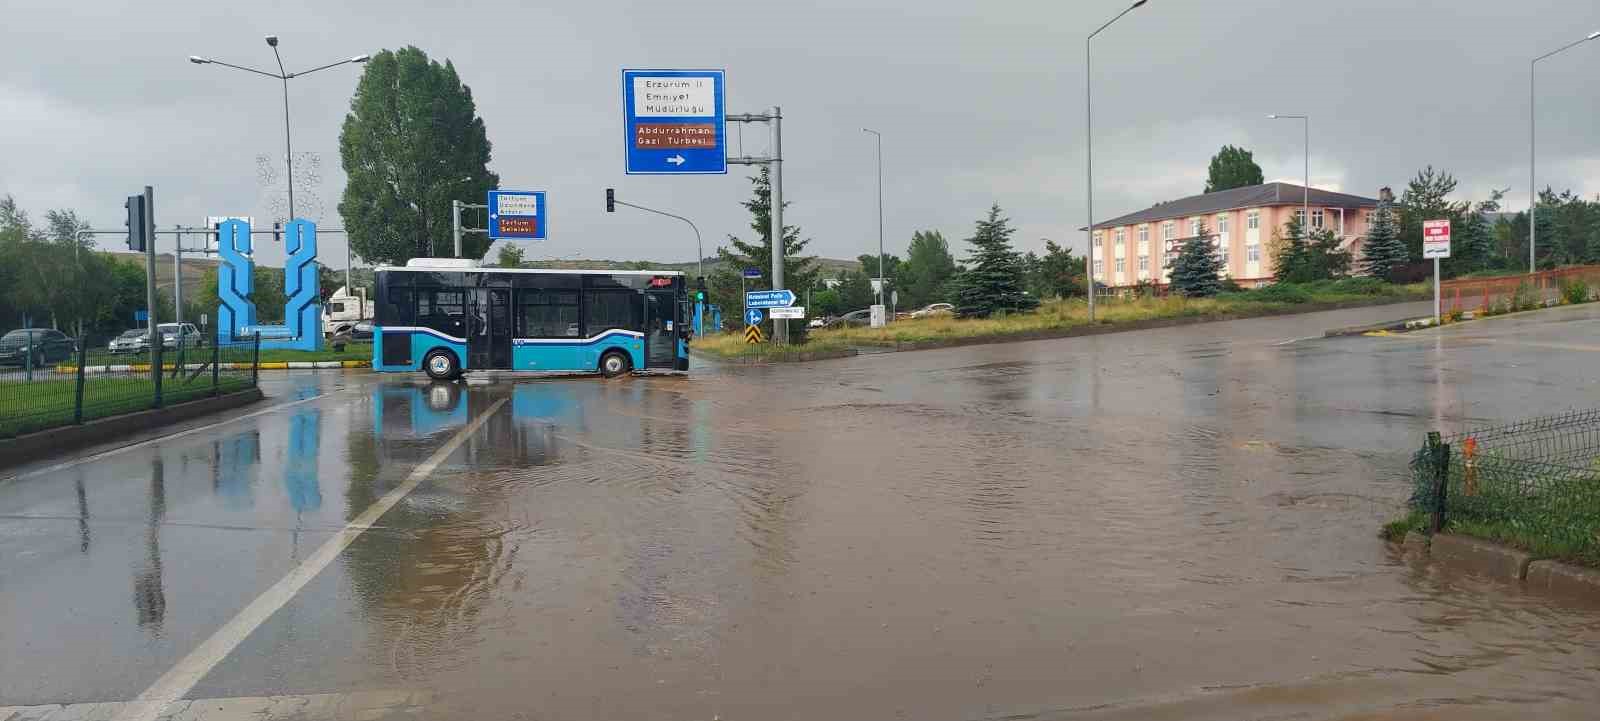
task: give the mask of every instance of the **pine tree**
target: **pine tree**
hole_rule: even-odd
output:
[[[1308,280],[1310,260],[1310,254],[1300,216],[1296,212],[1284,226],[1283,236],[1277,245],[1278,249],[1273,261],[1274,265],[1274,274],[1276,281],[1294,283]]]
[[[1363,247],[1363,257],[1361,263],[1361,272],[1373,277],[1388,280],[1393,269],[1406,263],[1409,257],[1409,253],[1404,242],[1401,238],[1391,201],[1381,199],[1373,215]]]
[[[1187,297],[1206,297],[1215,295],[1221,289],[1221,260],[1203,223],[1201,224],[1196,235],[1185,242],[1174,265],[1171,278],[1171,286],[1173,290]]]
[[[770,171],[763,165],[757,175],[750,177],[753,187],[751,198],[741,203],[751,214],[751,228],[756,236],[751,242],[732,235],[728,237],[732,250],[722,247],[717,248],[717,264],[708,281],[712,301],[722,307],[724,318],[740,324],[739,311],[743,306],[743,299],[739,294],[741,286],[751,290],[771,289],[771,194]],[[800,237],[800,227],[785,223],[783,241],[785,286],[803,297],[805,289],[817,285],[818,268],[814,257],[801,255],[810,241]],[[789,322],[790,343],[803,343],[805,323]],[[762,275],[758,278],[743,282],[741,276],[743,268],[756,268]],[[766,335],[771,336],[771,320],[766,322]],[[786,211],[792,202],[786,200],[783,205]]]
[[[999,205],[994,203],[985,219],[977,222],[974,236],[967,241],[975,246],[968,260],[971,268],[960,275],[954,300],[956,311],[961,317],[986,317],[998,311],[1025,311],[1037,307],[1038,299],[1028,295],[1024,290],[1024,268],[1021,256],[1011,245],[1010,237],[1014,231],[1009,225],[1009,219],[1002,217]]]

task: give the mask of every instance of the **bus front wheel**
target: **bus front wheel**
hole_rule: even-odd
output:
[[[626,355],[620,351],[613,350],[606,353],[601,357],[599,364],[600,371],[605,378],[612,378],[627,373],[630,369],[631,363]]]
[[[441,349],[432,351],[425,357],[423,365],[426,373],[432,380],[448,380],[453,379],[460,375],[459,364],[453,352]]]

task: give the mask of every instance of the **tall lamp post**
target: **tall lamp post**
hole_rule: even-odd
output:
[[[1536,122],[1534,85],[1535,81],[1535,67],[1537,62],[1586,42],[1600,37],[1600,31],[1596,31],[1579,40],[1574,41],[1557,49],[1530,60],[1530,126],[1529,149],[1530,176],[1529,241],[1529,274],[1536,272],[1535,252],[1537,196],[1535,186],[1535,126]]]
[[[1302,238],[1308,237],[1310,220],[1309,211],[1309,117],[1305,115],[1271,114],[1268,119],[1302,119],[1304,128],[1304,170],[1303,193],[1303,207],[1301,221]]]
[[[876,140],[877,182],[878,224],[879,272],[879,280],[877,292],[877,305],[884,305],[884,287],[887,281],[885,274],[885,259],[883,243],[884,232],[883,209],[882,176],[882,134],[878,131],[867,128],[862,128],[863,132],[872,134]]]
[[[290,220],[295,219],[292,167],[293,161],[290,128],[289,100],[287,80],[345,64],[364,63],[370,60],[370,55],[364,54],[295,73],[286,73],[278,49],[278,37],[274,35],[267,35],[264,40],[273,50],[279,69],[277,73],[232,64],[199,56],[189,56],[189,61],[196,64],[215,64],[280,80],[283,88],[283,97],[285,128],[286,166],[287,171],[286,182],[288,197],[288,215]]]
[[[1087,242],[1086,269],[1088,296],[1088,320],[1092,323],[1095,317],[1095,282],[1093,270],[1094,256],[1093,238],[1094,234],[1092,151],[1092,97],[1091,42],[1094,37],[1128,13],[1144,5],[1148,0],[1137,0],[1087,36],[1085,40],[1086,154],[1086,193],[1088,222],[1086,226]]]

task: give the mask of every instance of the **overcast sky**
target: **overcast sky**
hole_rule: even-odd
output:
[[[902,254],[914,229],[942,230],[961,257],[974,220],[996,201],[1014,221],[1022,249],[1038,249],[1046,236],[1081,248],[1084,216],[1084,35],[1127,5],[1117,0],[1018,2],[835,0],[775,3],[705,1],[553,3],[543,9],[512,2],[140,2],[8,0],[0,16],[0,194],[11,194],[37,217],[52,207],[74,208],[99,227],[121,227],[122,198],[146,184],[155,186],[159,224],[200,223],[208,214],[269,216],[274,188],[263,185],[256,158],[269,157],[273,182],[282,182],[282,92],[274,80],[184,60],[191,53],[263,68],[274,62],[261,36],[276,33],[289,71],[409,43],[454,64],[474,93],[504,188],[549,190],[550,241],[528,244],[528,256],[671,260],[693,259],[693,235],[679,223],[633,211],[605,214],[602,189],[615,186],[620,198],[694,217],[704,234],[708,254],[730,233],[749,235],[745,167],[723,176],[624,176],[619,69],[626,67],[726,68],[731,113],[783,106],[787,220],[802,227],[814,254],[843,258],[877,250],[872,127],[884,133],[886,248]],[[1096,216],[1106,218],[1202,190],[1208,158],[1224,143],[1251,148],[1269,180],[1299,180],[1303,145],[1297,122],[1265,119],[1272,112],[1311,114],[1311,176],[1316,186],[1371,196],[1383,184],[1400,190],[1415,170],[1430,163],[1456,174],[1467,198],[1509,186],[1512,209],[1527,207],[1528,60],[1600,28],[1600,4],[1567,0],[1226,0],[1151,0],[1096,38],[1094,56]],[[1600,193],[1600,40],[1539,63],[1539,185]],[[323,207],[322,224],[335,227],[343,180],[336,138],[360,69],[352,65],[290,81],[296,151],[320,153],[322,178],[317,200],[296,196],[302,208]],[[743,135],[745,153],[766,152],[766,128],[753,124]],[[344,240],[329,236],[321,246],[328,265],[343,267]],[[257,259],[279,264],[282,250],[265,247]]]

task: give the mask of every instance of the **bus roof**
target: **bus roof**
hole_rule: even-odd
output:
[[[610,270],[576,269],[514,268],[482,267],[466,267],[450,265],[430,266],[419,265],[397,266],[380,265],[375,268],[375,272],[471,272],[519,274],[603,275],[666,276],[682,276],[686,274],[682,271],[666,270]]]

